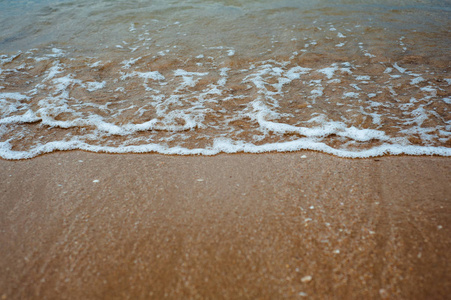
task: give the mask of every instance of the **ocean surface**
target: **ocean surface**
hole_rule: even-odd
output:
[[[0,0],[0,157],[7,159],[25,159],[53,151],[79,149],[88,151],[113,153],[214,154],[222,153],[315,150],[343,157],[366,157],[396,154],[451,156],[451,0],[437,0],[307,0],[212,1],[130,0]]]

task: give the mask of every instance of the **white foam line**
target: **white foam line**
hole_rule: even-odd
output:
[[[0,93],[0,99],[12,99],[18,101],[22,100],[26,100],[30,99],[30,97],[23,95],[17,92],[12,92],[14,93],[8,92],[4,92],[6,93]]]
[[[32,123],[37,122],[41,120],[41,118],[37,117],[33,111],[29,110],[22,115],[16,115],[3,118],[0,119],[0,124],[17,124]]]
[[[48,116],[47,112],[43,109],[38,110],[40,117],[37,117],[33,112],[29,111],[23,115],[19,116],[13,116],[1,119],[0,120],[0,124],[31,123],[41,121],[42,124],[47,126],[67,129],[68,128],[90,126],[94,127],[100,131],[109,135],[118,135],[123,136],[132,134],[136,132],[151,130],[167,131],[176,132],[181,132],[198,128],[202,128],[202,124],[189,115],[173,111],[165,115],[166,120],[153,119],[144,123],[136,124],[128,124],[120,126],[106,122],[99,115],[92,115],[85,119],[78,118],[70,121],[60,121]],[[185,121],[185,125],[177,125],[165,124],[176,118],[179,118]],[[161,123],[164,125],[157,125]]]
[[[91,152],[114,153],[156,153],[172,155],[204,155],[208,156],[215,155],[222,153],[254,153],[277,152],[291,152],[303,150],[309,150],[318,151],[334,155],[339,157],[352,158],[367,158],[388,155],[437,155],[446,157],[451,156],[451,149],[443,147],[413,146],[405,146],[386,144],[371,149],[359,151],[351,151],[336,149],[324,144],[308,139],[303,139],[280,143],[274,143],[262,145],[257,145],[241,142],[235,142],[225,139],[216,139],[213,146],[208,149],[189,149],[182,147],[167,147],[156,144],[151,144],[136,146],[124,146],[120,147],[102,146],[91,145],[80,141],[68,141],[52,142],[42,145],[37,146],[29,151],[13,151],[9,141],[4,142],[0,142],[0,155],[3,159],[14,160],[27,159],[35,157],[39,155],[56,151],[82,150]]]

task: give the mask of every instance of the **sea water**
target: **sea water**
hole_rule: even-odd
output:
[[[256,1],[234,0],[213,1],[135,0],[1,0],[0,8],[0,157],[7,159],[23,159],[58,150],[82,150],[113,153],[214,154],[220,153],[316,150],[344,157],[365,157],[396,154],[451,156],[451,67],[451,0],[394,0],[390,1],[356,0],[264,0]]]

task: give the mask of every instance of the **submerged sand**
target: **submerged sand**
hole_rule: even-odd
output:
[[[0,296],[4,299],[223,299],[445,299],[451,295],[451,159],[441,157],[387,157],[353,160],[312,152],[204,156],[120,155],[97,154],[76,151],[55,153],[23,161],[0,161]]]

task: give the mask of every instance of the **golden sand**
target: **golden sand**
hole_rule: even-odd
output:
[[[23,161],[0,161],[0,296],[4,299],[318,299],[446,299],[451,293],[451,198],[451,165],[449,157],[385,157],[374,159],[350,160],[312,152],[301,152],[288,154],[220,155],[214,157],[143,155],[111,155],[80,152],[59,152]]]

